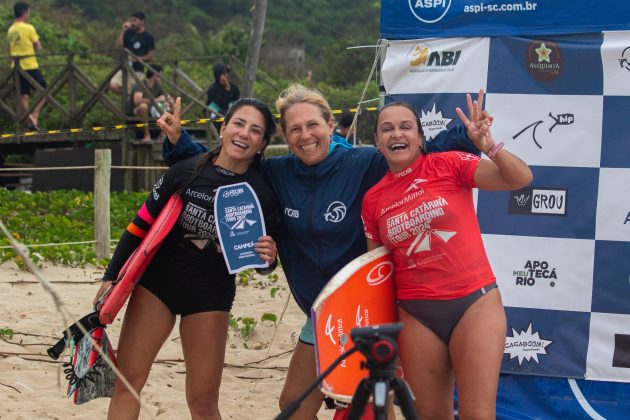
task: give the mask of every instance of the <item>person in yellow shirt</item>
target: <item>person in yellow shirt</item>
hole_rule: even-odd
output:
[[[26,23],[30,15],[30,8],[27,3],[19,2],[14,4],[14,11],[15,21],[8,30],[9,52],[12,57],[20,57],[19,64],[22,69],[43,88],[47,88],[47,83],[40,71],[35,53],[35,51],[42,52],[42,46],[38,35],[33,25]],[[20,106],[23,112],[27,112],[29,108],[29,94],[36,88],[20,73]],[[24,123],[27,128],[32,129],[39,130],[38,123],[39,114],[46,98],[42,97],[30,114],[25,117]]]

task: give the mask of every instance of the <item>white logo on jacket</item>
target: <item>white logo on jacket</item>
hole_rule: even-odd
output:
[[[334,201],[328,206],[327,211],[324,215],[325,221],[330,222],[336,223],[341,222],[345,218],[347,210],[345,204],[339,201]]]

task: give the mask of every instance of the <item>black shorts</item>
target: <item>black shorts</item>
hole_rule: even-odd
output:
[[[19,74],[20,84],[20,93],[23,95],[28,95],[36,88],[21,74]],[[44,88],[47,88],[47,83],[43,76],[39,70],[40,69],[33,69],[31,70],[25,70],[25,72],[29,74],[38,84]]]
[[[457,324],[467,309],[471,306],[480,298],[493,289],[497,288],[496,281],[461,298],[443,300],[428,300],[424,299],[406,300],[399,301],[399,306],[418,321],[433,332],[448,345],[452,334]]]
[[[165,243],[155,256],[147,270],[138,283],[151,292],[167,306],[173,314],[185,316],[197,313],[213,311],[230,311],[234,300],[236,288],[235,283],[235,276],[229,274],[222,256],[211,250],[200,250],[187,240],[183,240],[181,244],[173,244]]]

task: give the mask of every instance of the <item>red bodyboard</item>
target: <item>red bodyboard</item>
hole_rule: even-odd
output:
[[[183,207],[183,202],[179,194],[173,194],[158,216],[138,247],[125,263],[119,273],[115,285],[108,295],[99,312],[99,321],[104,325],[111,324],[120,310],[131,294],[135,286],[164,240],[178,219]]]
[[[317,371],[318,375],[327,369],[337,357],[344,353],[354,345],[350,336],[351,328],[397,322],[397,310],[394,280],[394,266],[390,252],[383,246],[354,259],[338,272],[328,283],[319,295],[312,307],[311,311],[315,341]],[[338,365],[321,383],[321,391],[328,396],[343,402],[350,402],[360,380],[368,376],[368,370],[361,369],[361,361],[365,361],[365,357],[359,352],[355,352]]]

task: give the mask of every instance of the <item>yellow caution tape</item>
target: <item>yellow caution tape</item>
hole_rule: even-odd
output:
[[[78,128],[60,129],[36,131],[28,131],[21,133],[4,133],[0,134],[0,139],[8,139],[16,137],[20,137],[42,135],[55,135],[69,133],[92,132],[97,132],[109,130],[119,130],[139,128],[150,127],[155,127],[158,125],[154,123],[136,123],[132,124],[119,124],[111,126],[97,126],[86,128]],[[203,118],[187,120],[182,120],[179,122],[183,125],[196,124],[198,125],[207,124],[211,122],[224,122],[224,117],[212,119],[210,118]],[[331,110],[336,115],[345,112],[357,113],[357,108],[351,108],[349,109],[341,109]],[[368,107],[361,109],[364,111],[377,111],[378,107]],[[275,118],[279,118],[280,114],[275,114]]]

